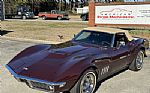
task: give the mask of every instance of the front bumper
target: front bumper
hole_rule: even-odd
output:
[[[66,82],[51,82],[47,81],[34,78],[31,78],[29,77],[16,74],[7,64],[6,67],[9,71],[18,81],[25,82],[30,88],[37,89],[45,91],[56,92],[55,87],[56,89],[64,87],[66,84]]]
[[[26,15],[26,17],[30,19],[31,17],[31,19],[34,18],[34,15]]]

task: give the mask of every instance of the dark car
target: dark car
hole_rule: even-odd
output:
[[[24,50],[11,60],[6,66],[12,75],[19,81],[26,83],[30,88],[34,88],[47,91],[56,92],[64,92],[68,91],[71,93],[94,93],[95,88],[97,83],[98,82],[124,69],[129,68],[130,70],[137,71],[141,70],[143,65],[143,58],[146,57],[146,50],[149,46],[147,40],[142,38],[133,38],[127,31],[118,29],[111,28],[95,27],[91,27],[83,30],[76,36],[70,41],[59,44],[43,45],[38,45],[30,47]]]
[[[87,12],[88,13],[84,13],[80,15],[80,17],[82,20],[83,21],[88,21],[89,19],[89,13]]]
[[[12,3],[8,2],[10,3],[7,2],[6,4],[5,13],[5,18],[16,18],[29,19],[33,19],[34,18],[34,14],[31,9],[30,7],[22,5],[21,6],[17,6],[17,7]],[[13,6],[15,7],[12,7]]]

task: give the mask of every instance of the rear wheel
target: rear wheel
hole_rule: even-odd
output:
[[[94,93],[94,92],[96,85],[97,82],[96,73],[94,70],[88,70],[84,72],[84,73],[76,84],[71,90],[70,93]]]
[[[42,16],[42,19],[45,20],[46,20],[47,17],[46,16]]]
[[[63,18],[60,16],[56,18],[59,20],[61,20]]]
[[[143,51],[140,51],[137,55],[133,62],[130,64],[129,69],[133,71],[138,71],[142,69],[143,65],[144,54]]]

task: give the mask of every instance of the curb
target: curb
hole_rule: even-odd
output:
[[[52,41],[38,40],[32,39],[18,38],[5,36],[0,36],[0,39],[15,40],[14,41],[27,42],[35,43],[48,44],[54,44],[63,43],[61,42]]]

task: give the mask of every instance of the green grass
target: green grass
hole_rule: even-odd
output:
[[[136,35],[143,34],[150,34],[150,30],[130,30],[129,33]]]

